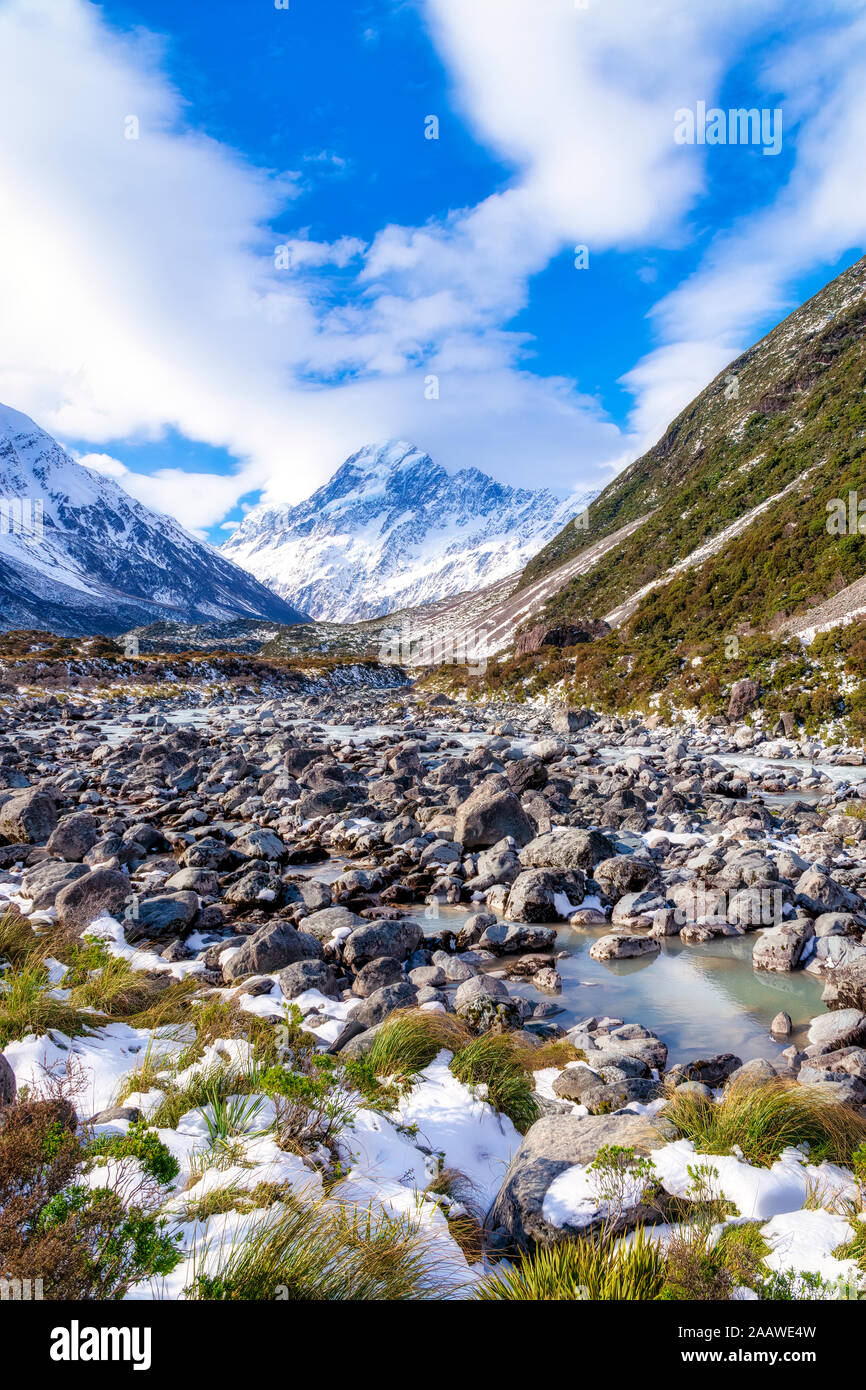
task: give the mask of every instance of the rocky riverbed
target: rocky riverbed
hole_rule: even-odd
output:
[[[365,1058],[388,1017],[411,1008],[453,1015],[474,1034],[508,1032],[528,1049],[565,1038],[581,1059],[535,1073],[535,1103],[540,1114],[504,1187],[485,1174],[491,1241],[537,1239],[546,1186],[520,1180],[520,1168],[582,1163],[592,1123],[618,1143],[662,1108],[662,1086],[685,1084],[712,1096],[733,1079],[786,1077],[866,1115],[866,766],[860,750],[757,738],[752,729],[721,723],[684,734],[576,709],[478,708],[411,691],[375,688],[238,703],[132,700],[125,704],[29,698],[7,708],[0,724],[0,895],[35,928],[94,934],[151,981],[192,981],[203,999],[229,1000],[277,1026],[290,1002],[321,1050],[340,1060]],[[739,1056],[723,1029],[710,1048],[688,1047],[688,1021],[678,1021],[677,1057],[669,1056],[663,991],[655,989],[654,1019],[618,1016],[597,976],[585,1014],[570,995],[574,932],[590,938],[589,958],[612,972],[640,968],[648,981],[667,953],[716,949],[765,979],[811,979],[813,1014],[801,1019],[782,1007],[765,1029],[768,1045]],[[40,1049],[28,1038],[6,1047],[19,1084],[31,1081]],[[490,1162],[514,1158],[521,1140],[513,1134]],[[128,1124],[131,1115],[109,1110],[96,1124]]]

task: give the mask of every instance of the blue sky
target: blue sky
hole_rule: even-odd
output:
[[[724,364],[863,251],[866,223],[862,152],[866,144],[866,11],[860,0],[829,0],[817,14],[795,14],[779,0],[728,0],[723,8],[677,0],[560,0],[292,0],[286,12],[267,0],[0,0],[0,180],[8,213],[0,232],[0,400],[29,413],[89,463],[115,475],[132,492],[216,541],[257,500],[297,501],[330,475],[348,453],[377,438],[408,437],[450,469],[474,463],[506,481],[568,494],[599,486],[642,450]],[[702,103],[782,111],[782,150],[768,157],[760,145],[680,145],[674,140],[675,111]],[[574,268],[575,245],[589,247],[589,268]],[[290,268],[274,265],[276,246],[290,246]],[[438,118],[439,140],[424,139],[425,118]],[[424,390],[431,373],[439,380],[438,399]]]

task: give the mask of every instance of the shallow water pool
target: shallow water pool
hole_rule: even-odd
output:
[[[694,946],[683,945],[674,937],[662,941],[660,955],[600,963],[589,955],[590,946],[610,928],[574,928],[558,926],[557,949],[571,953],[556,962],[563,984],[561,995],[542,994],[526,983],[508,982],[511,992],[537,1001],[552,1000],[562,1008],[552,1021],[567,1028],[587,1017],[609,1015],[646,1026],[661,1037],[668,1046],[670,1062],[686,1062],[721,1052],[733,1052],[745,1061],[755,1057],[776,1058],[790,1042],[803,1043],[809,1019],[826,1010],[821,1001],[822,981],[802,970],[783,975],[755,971],[751,964],[753,945],[760,932]],[[795,1029],[791,1037],[779,1043],[769,1032],[770,1021],[781,1010],[790,1014]],[[470,909],[439,907],[439,924],[457,929]]]

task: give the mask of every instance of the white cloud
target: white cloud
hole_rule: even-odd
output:
[[[866,17],[858,0],[838,0],[825,6],[820,17],[828,27],[796,38],[781,48],[763,73],[764,86],[784,112],[787,137],[796,127],[796,159],[788,181],[771,204],[745,217],[714,238],[696,272],[657,305],[652,313],[664,343],[626,374],[624,382],[639,398],[632,423],[636,437],[644,441],[656,438],[664,427],[724,366],[751,344],[759,325],[776,322],[798,305],[795,281],[804,273],[834,266],[846,252],[862,253],[866,236],[866,182],[858,174],[866,144]]]
[[[98,473],[117,479],[121,478],[128,474],[130,470],[119,460],[110,455],[103,453],[72,453],[75,460],[82,465]]]
[[[684,240],[688,213],[702,194],[707,168],[672,142],[673,112],[698,97],[710,99],[767,17],[785,13],[781,0],[728,0],[724,6],[682,4],[682,0],[609,0],[580,11],[566,0],[427,0],[424,12],[454,85],[454,99],[479,138],[514,169],[510,184],[475,207],[444,212],[424,227],[384,226],[368,248],[348,227],[333,243],[273,233],[299,205],[305,184],[294,171],[266,172],[189,127],[190,113],[161,70],[161,50],[148,36],[118,37],[88,0],[0,0],[0,397],[63,437],[88,440],[103,472],[125,465],[99,455],[99,445],[119,439],[158,439],[167,428],[230,451],[239,461],[234,475],[115,472],[129,491],[196,528],[218,524],[243,496],[261,489],[270,500],[296,500],[316,487],[354,449],[385,436],[410,438],[450,469],[474,463],[504,479],[565,489],[599,482],[599,471],[668,419],[727,359],[761,306],[784,299],[784,277],[825,239],[825,250],[860,227],[863,190],[845,188],[866,136],[861,122],[839,131],[857,105],[856,90],[816,88],[805,37],[764,80],[801,91],[802,153],[789,199],[716,246],[699,274],[660,306],[656,319],[663,345],[626,378],[639,397],[632,437],[624,438],[576,384],[526,371],[527,338],[506,326],[528,300],[530,277],[577,241],[597,250],[661,249]],[[286,163],[339,169],[341,156],[298,146]],[[828,73],[844,51],[829,40],[817,68]],[[289,269],[276,269],[273,252],[282,243],[290,249]],[[425,377],[440,377],[438,400],[426,399]],[[813,180],[807,227],[795,230]],[[593,323],[574,321],[574,331],[592,342]],[[125,139],[129,115],[138,118],[139,139]],[[776,216],[791,238],[779,252]]]
[[[124,487],[195,528],[216,524],[243,494],[262,488],[268,498],[292,499],[305,495],[362,443],[387,435],[405,434],[455,468],[477,459],[488,414],[497,420],[500,476],[521,478],[534,440],[547,440],[542,476],[555,486],[570,487],[573,467],[594,458],[611,434],[593,402],[515,369],[524,339],[502,333],[489,292],[472,304],[441,278],[466,252],[456,229],[454,255],[434,274],[428,294],[385,284],[342,299],[328,286],[329,267],[345,270],[364,247],[348,233],[331,245],[292,237],[292,269],[276,270],[272,225],[300,195],[297,177],[256,170],[231,150],[188,129],[183,102],[161,73],[159,46],[137,33],[134,40],[113,34],[86,0],[5,0],[0,10],[0,173],[4,202],[0,244],[0,395],[60,436],[87,440],[158,439],[166,428],[234,453],[240,464],[231,478],[164,469],[153,475],[124,474]],[[524,296],[503,244],[504,288],[492,297],[499,304]],[[443,375],[439,407],[424,399],[424,369]],[[130,115],[137,117],[139,139],[125,139]],[[558,404],[550,419],[544,418],[552,392]]]

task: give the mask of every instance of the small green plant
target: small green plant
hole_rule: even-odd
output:
[[[275,1129],[280,1146],[293,1151],[304,1151],[320,1142],[327,1143],[335,1138],[353,1114],[352,1099],[328,1070],[316,1074],[299,1073],[283,1065],[276,1065],[265,1070],[260,1077],[260,1088],[274,1100],[276,1116]]]
[[[788,1270],[786,1271],[769,1271],[763,1279],[761,1289],[761,1298],[770,1301],[789,1301],[822,1300],[835,1297],[835,1286],[815,1272]]]
[[[67,967],[67,973],[64,979],[64,986],[68,988],[84,985],[92,973],[107,966],[111,958],[105,942],[99,938],[85,936],[82,940],[71,943],[64,955],[64,961]]]
[[[92,1283],[94,1298],[114,1299],[123,1297],[131,1283],[170,1273],[182,1259],[178,1246],[180,1234],[170,1235],[166,1220],[124,1205],[117,1193],[108,1188],[95,1188],[73,1185],[58,1193],[42,1210],[39,1217],[39,1232],[49,1236],[71,1228],[87,1249],[83,1270]]]
[[[234,1147],[234,1140],[250,1137],[257,1137],[267,1132],[267,1129],[255,1129],[255,1123],[263,1107],[263,1099],[255,1095],[223,1096],[215,1086],[212,1098],[202,1112],[208,1132],[210,1147],[214,1149]]]
[[[614,1145],[605,1145],[600,1147],[587,1170],[597,1203],[604,1213],[606,1223],[614,1227],[629,1209],[648,1202],[655,1193],[657,1185],[657,1176],[650,1158],[638,1155],[633,1147]]]
[[[157,1083],[166,1094],[149,1116],[150,1124],[155,1128],[176,1128],[183,1115],[196,1110],[202,1110],[216,1099],[247,1094],[260,1090],[258,1069],[254,1067],[249,1068],[237,1067],[226,1061],[221,1061],[195,1071],[180,1084],[176,1081],[159,1079]],[[133,1080],[140,1080],[139,1073],[134,1075]]]
[[[139,1165],[117,1165],[108,1185],[95,1188],[81,1181],[95,1157],[80,1137],[72,1103],[58,1091],[48,1099],[18,1099],[4,1109],[0,1133],[0,1267],[9,1278],[44,1277],[47,1299],[122,1299],[132,1283],[170,1271],[181,1258],[176,1239],[153,1207],[159,1184],[150,1176],[122,1171]],[[140,1136],[131,1143],[162,1178],[169,1172],[165,1157]]]
[[[131,1158],[139,1162],[143,1171],[158,1184],[167,1186],[178,1176],[180,1169],[178,1161],[154,1131],[148,1128],[142,1120],[132,1123],[125,1135],[100,1135],[86,1145],[85,1153],[87,1158],[93,1160],[108,1158],[119,1160]]]

